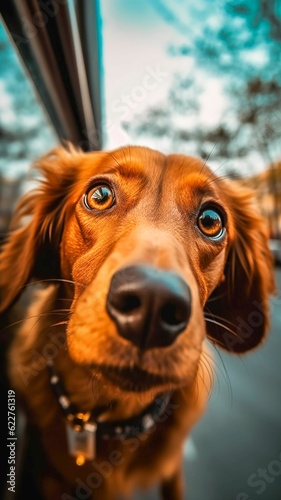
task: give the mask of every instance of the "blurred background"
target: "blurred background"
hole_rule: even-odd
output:
[[[235,179],[255,189],[260,209],[267,221],[276,262],[276,276],[280,291],[281,282],[281,184],[281,0],[199,0],[192,2],[185,0],[96,0],[83,1],[68,0],[11,0],[2,7],[3,22],[0,28],[0,237],[5,238],[13,209],[21,193],[33,186],[34,175],[29,168],[33,160],[64,140],[69,140],[86,150],[117,147],[130,143],[146,145],[164,152],[180,152],[203,157],[219,175]],[[216,386],[205,417],[186,444],[185,471],[189,500],[281,500],[281,372],[280,363],[281,341],[281,291],[271,300],[272,330],[268,341],[261,350],[240,359],[216,352]],[[155,491],[136,498],[157,499]]]

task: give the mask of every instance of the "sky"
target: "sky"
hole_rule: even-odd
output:
[[[200,99],[200,109],[196,115],[175,116],[171,127],[191,128],[197,125],[215,129],[222,124],[225,116],[231,121],[231,105],[229,97],[224,91],[225,82],[218,74],[212,73],[192,56],[169,56],[167,48],[172,44],[176,46],[187,43],[191,45],[204,26],[216,27],[225,14],[226,0],[188,2],[184,0],[144,0],[140,2],[129,0],[100,0],[102,17],[103,61],[103,70],[105,114],[104,119],[105,147],[112,148],[131,143],[149,146],[167,153],[178,152],[196,155],[196,145],[183,143],[177,144],[166,137],[137,136],[129,129],[122,126],[123,122],[134,123],[142,112],[158,104],[163,108],[169,104],[167,95],[173,86],[174,74],[184,75],[196,81],[203,90]],[[265,167],[265,161],[254,147],[245,159],[229,158],[223,165],[211,157],[209,161],[211,168],[220,168],[222,173],[226,170],[234,170],[250,175],[262,171]],[[249,57],[249,63],[259,65],[264,57],[262,49],[245,51],[245,57]],[[236,28],[239,34],[239,18],[235,18]],[[208,151],[211,155],[213,144]]]
[[[104,140],[104,148],[113,148],[130,143],[141,144],[161,150],[166,153],[171,152],[171,143],[164,137],[160,138],[136,136],[122,126],[124,122],[134,123],[138,115],[158,103],[163,107],[168,106],[167,96],[171,88],[175,74],[184,74],[197,81],[202,85],[201,106],[196,116],[196,122],[214,129],[221,123],[229,108],[229,99],[224,92],[222,80],[216,74],[208,72],[204,65],[199,66],[192,56],[172,57],[168,55],[167,46],[190,42],[202,30],[203,22],[215,27],[222,13],[226,0],[217,0],[211,4],[206,0],[197,0],[193,2],[181,0],[100,0],[101,13],[102,61],[103,70],[102,79],[104,114],[103,122]],[[27,155],[24,159],[19,155],[8,168],[4,157],[0,163],[0,170],[5,171],[7,175],[16,176],[26,170],[30,160],[44,153],[55,144],[57,140],[34,97],[32,86],[19,68],[20,64],[11,45],[5,51],[0,72],[0,122],[13,131],[18,127],[22,129],[33,120],[44,124],[26,149]],[[264,168],[264,162],[254,150],[248,160],[252,172],[257,172]],[[14,108],[14,97],[19,94],[31,102],[31,107],[24,110]],[[193,127],[194,116],[190,115],[176,118],[182,122],[180,126]],[[183,153],[194,154],[191,144],[187,144]],[[7,39],[2,27],[0,31],[0,42]],[[263,54],[257,52],[249,57],[259,60]],[[238,160],[234,164],[235,169],[245,168],[245,164],[241,167]],[[21,147],[16,143],[10,146],[16,150]],[[217,169],[217,164],[210,159],[210,165]]]
[[[103,22],[102,30],[103,34],[104,85],[104,92],[106,115],[105,125],[106,133],[106,146],[113,147],[130,142],[132,137],[122,127],[122,122],[133,120],[136,114],[159,102],[165,104],[165,99],[172,83],[175,72],[183,71],[182,57],[168,57],[167,48],[171,43],[178,44],[186,42],[190,30],[190,37],[194,36],[193,30],[201,29],[188,21],[186,3],[179,0],[165,2],[169,7],[169,14],[177,16],[180,8],[183,14],[181,26],[175,25],[165,19],[165,11],[160,13],[156,3],[145,0],[138,2],[127,0],[101,0],[101,7]],[[217,125],[225,109],[226,103],[222,90],[222,85],[218,78],[209,77],[202,96],[202,118],[208,125],[213,126]],[[191,57],[186,57],[184,63],[184,72],[192,75],[195,70],[195,60]],[[206,81],[203,70],[200,77]],[[134,136],[134,141],[141,143],[143,139],[138,140]],[[200,73],[200,69],[196,67],[197,77]]]

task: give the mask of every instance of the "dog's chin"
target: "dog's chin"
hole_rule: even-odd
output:
[[[119,389],[126,392],[143,392],[150,391],[154,389],[158,391],[170,389],[180,385],[178,380],[173,377],[166,377],[151,373],[136,367],[131,368],[129,367],[118,367],[110,365],[96,365],[95,364],[91,365],[94,375],[101,374],[103,378]]]

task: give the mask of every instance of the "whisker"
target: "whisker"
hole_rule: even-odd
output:
[[[66,321],[60,321],[62,322],[53,323],[51,326],[50,324],[51,329],[53,327],[64,325],[67,325],[68,323],[68,321],[64,320]]]
[[[222,180],[229,180],[230,178],[231,177],[227,174],[216,176],[215,174],[219,169],[225,165],[226,161],[224,161],[221,165],[214,170],[212,171],[212,175],[208,176],[211,178],[207,181],[209,185],[213,183],[219,182]],[[214,177],[212,178],[210,177]]]
[[[213,319],[206,317],[205,316],[205,320],[210,323],[214,324],[221,327],[225,329],[235,336],[236,337],[240,339],[239,335],[234,331],[230,328],[224,324],[214,319]]]
[[[218,141],[216,141],[213,146],[211,150],[207,156],[204,160],[204,162],[201,172],[200,170],[200,175],[203,171],[204,167],[208,166],[207,165],[207,161],[208,162],[210,158],[218,143]]]
[[[211,312],[207,311],[204,312],[204,315],[205,319],[207,315],[211,316],[213,319],[217,319],[229,324],[229,325],[234,327],[235,329],[235,324],[232,322],[223,317],[216,315]]]
[[[203,369],[203,375],[198,369],[198,375],[201,379],[206,390],[208,386],[204,378],[204,374],[208,374],[209,380],[211,387],[214,385],[214,371],[212,366],[208,359],[205,357],[205,353],[203,352],[199,362],[199,364],[201,363],[205,369]],[[208,399],[209,399],[211,394],[211,390],[208,390]]]
[[[56,298],[56,301],[64,301],[62,302],[66,301],[73,302],[73,299],[68,297],[62,298],[58,298],[60,297]]]
[[[7,325],[3,328],[2,327],[1,332],[5,331],[7,329],[11,328],[20,324],[28,320],[35,319],[39,320],[40,319],[43,317],[47,317],[52,315],[53,314],[65,314],[67,311],[70,315],[71,314],[71,310],[69,309],[64,309],[62,310],[56,310],[48,312],[37,314],[39,315],[35,315],[27,316],[22,319],[16,321]]]
[[[226,294],[227,293],[222,293],[219,295],[214,295],[214,296],[212,295],[209,299],[208,297],[207,304],[210,302],[213,302],[223,298],[225,298]]]
[[[50,283],[54,284],[61,283],[65,283],[80,286],[84,289],[86,288],[85,284],[83,284],[79,282],[76,281],[59,278],[54,278],[50,279],[45,279],[33,281],[32,281],[28,283],[19,288],[23,289],[33,285],[36,285],[44,283]]]
[[[223,323],[220,322],[214,319],[209,318],[205,316],[206,323],[207,322],[214,324],[223,328],[232,334],[235,338],[239,339],[239,343],[244,343],[250,349],[251,346],[240,336],[233,330]],[[210,335],[208,335],[208,338],[216,342],[221,346],[224,347],[224,344],[217,338],[215,338]],[[224,321],[226,321],[225,318]],[[228,323],[232,324],[229,322],[228,322]]]
[[[227,385],[229,391],[230,397],[231,405],[233,405],[233,393],[232,389],[231,380],[228,373],[226,368],[225,363],[221,354],[216,345],[212,342],[211,343],[218,356],[220,360],[220,362],[223,368],[223,371],[221,367],[217,362],[216,365],[223,377]],[[219,383],[219,378],[218,381]]]

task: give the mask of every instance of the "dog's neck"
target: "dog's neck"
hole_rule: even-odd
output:
[[[143,433],[154,425],[154,421],[164,412],[171,398],[171,392],[164,392],[154,399],[151,404],[147,407],[137,416],[112,422],[106,422],[102,421],[103,414],[114,407],[117,401],[113,401],[109,409],[108,406],[94,407],[91,411],[83,412],[72,403],[65,391],[59,376],[52,361],[49,361],[48,365],[50,381],[53,391],[61,410],[62,414],[71,425],[72,427],[76,428],[77,432],[84,428],[88,421],[95,424],[96,431],[102,438],[117,437],[122,434],[128,436],[136,436]]]
[[[71,403],[81,411],[84,412],[92,411],[96,408],[101,407],[105,409],[99,417],[101,421],[111,420],[126,419],[138,414],[145,408],[151,404],[157,395],[156,391],[150,391],[143,393],[126,392],[113,385],[100,374],[92,371],[89,367],[81,366],[77,365],[70,357],[67,350],[63,350],[54,361],[55,368],[61,380],[62,385]]]

